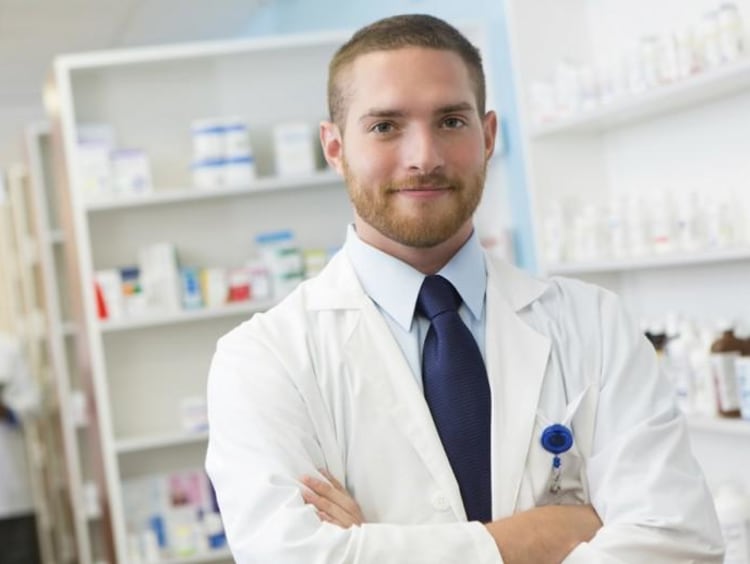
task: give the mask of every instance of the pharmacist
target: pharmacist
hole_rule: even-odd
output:
[[[237,563],[323,564],[584,563],[720,563],[721,537],[708,490],[690,448],[685,426],[668,385],[658,374],[654,351],[611,293],[573,280],[539,280],[483,253],[471,220],[484,186],[484,171],[494,147],[497,122],[494,112],[485,112],[484,80],[479,53],[453,27],[431,16],[395,16],[362,29],[334,56],[329,97],[332,119],[320,127],[327,162],[344,175],[356,215],[344,247],[317,277],[305,282],[278,306],[238,327],[219,341],[208,381],[209,442],[206,465],[216,491],[232,554]],[[335,479],[327,490],[325,471]]]
[[[38,406],[39,394],[22,355],[18,341],[0,332],[0,551],[2,564],[37,564],[39,560],[37,533],[23,433],[22,423]]]

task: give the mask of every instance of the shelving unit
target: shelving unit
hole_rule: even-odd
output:
[[[218,550],[211,553],[197,555],[189,557],[176,558],[172,558],[160,561],[160,564],[199,564],[215,562],[218,560],[229,560],[231,557],[231,553],[227,550]]]
[[[624,99],[592,111],[584,112],[576,116],[536,127],[532,131],[532,138],[541,139],[559,135],[601,133],[675,112],[685,111],[697,106],[742,93],[750,87],[750,59],[709,70],[679,82],[657,87],[640,95]]]
[[[58,432],[61,421],[58,398],[55,392],[54,368],[51,364],[45,328],[48,313],[44,289],[48,280],[45,262],[46,256],[37,221],[34,197],[27,169],[21,164],[15,164],[7,169],[7,189],[4,193],[5,204],[0,207],[0,255],[10,299],[9,316],[4,323],[11,334],[18,338],[39,398],[34,414],[24,421],[23,433],[27,448],[29,478],[34,502],[41,561],[45,564],[73,562],[76,554],[70,516],[72,497],[65,474],[62,438]]]
[[[625,54],[629,46],[641,37],[673,32],[675,27],[699,22],[705,11],[720,4],[695,0],[652,3],[645,0],[624,3],[616,0],[571,0],[561,3],[544,0],[506,0],[517,92],[521,111],[522,140],[533,215],[537,257],[541,273],[577,277],[617,291],[636,318],[658,319],[673,311],[709,325],[722,318],[750,321],[750,303],[747,299],[747,282],[750,278],[750,248],[741,247],[613,260],[605,251],[600,260],[575,263],[549,263],[544,245],[543,219],[553,201],[568,199],[604,206],[611,197],[634,194],[644,197],[657,190],[705,194],[725,190],[749,199],[750,169],[746,155],[750,132],[743,124],[750,122],[750,0],[736,2],[745,24],[745,56],[674,83],[654,87],[646,91],[561,120],[535,127],[531,114],[532,82],[551,77],[560,59],[591,65]],[[739,470],[750,463],[750,450],[739,448],[748,437],[746,421],[689,420],[694,448],[712,486],[731,478],[750,488],[750,478]],[[731,452],[733,469],[722,468],[717,461],[726,461]]]
[[[84,508],[84,482],[94,480],[87,435],[90,430],[76,428],[72,397],[74,390],[83,388],[80,370],[72,350],[77,332],[75,322],[65,316],[71,315],[67,307],[70,297],[68,290],[65,258],[66,244],[60,225],[61,212],[54,183],[51,131],[47,121],[27,125],[25,137],[26,155],[29,172],[29,187],[39,244],[37,253],[41,269],[47,322],[45,328],[50,368],[50,393],[54,393],[61,444],[60,462],[63,466],[59,476],[65,479],[70,498],[68,507],[75,543],[75,561],[79,564],[89,564],[102,557],[104,541],[101,531],[92,530]]]
[[[307,176],[284,178],[269,177],[259,179],[251,185],[236,187],[218,187],[214,189],[199,189],[193,188],[169,189],[161,190],[157,193],[111,200],[107,201],[96,201],[89,203],[86,207],[90,213],[102,211],[139,207],[170,205],[205,200],[232,197],[285,190],[300,190],[308,188],[324,187],[328,185],[339,183],[339,178],[333,171],[321,171]]]
[[[612,273],[656,269],[669,269],[685,267],[719,265],[723,263],[741,262],[750,260],[750,249],[738,248],[739,249],[716,250],[711,252],[681,253],[675,253],[631,259],[626,259],[580,263],[571,263],[549,264],[546,269],[547,274],[564,275],[582,275],[598,273]]]
[[[155,327],[169,325],[175,325],[192,322],[241,316],[247,316],[264,311],[274,304],[276,300],[258,300],[254,301],[238,302],[219,307],[205,308],[193,310],[185,310],[177,313],[152,316],[134,317],[130,319],[100,322],[99,328],[102,333],[107,333],[136,330],[149,327]]]
[[[208,432],[201,432],[199,433],[181,433],[142,437],[119,441],[116,444],[115,448],[120,455],[124,454],[171,447],[192,444],[194,443],[199,444],[206,443],[208,436]]]

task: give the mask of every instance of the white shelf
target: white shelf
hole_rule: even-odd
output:
[[[208,440],[208,432],[201,432],[189,433],[181,432],[156,436],[133,438],[116,441],[115,446],[116,451],[121,454],[137,452],[175,446],[185,445],[204,442]]]
[[[232,555],[230,549],[222,549],[188,557],[178,557],[161,560],[160,559],[159,564],[196,564],[213,562],[222,560],[231,559]]]
[[[98,327],[102,333],[107,333],[140,329],[143,328],[177,324],[228,317],[245,314],[251,314],[265,311],[275,304],[276,300],[252,300],[219,307],[187,310],[169,314],[128,318],[114,321],[101,321]]]
[[[644,120],[655,116],[685,109],[712,100],[738,93],[750,87],[750,60],[745,59],[740,62],[710,70],[676,83],[655,88],[640,95],[618,101],[606,106],[546,125],[533,129],[532,137],[539,139],[562,134],[603,132],[613,128]]]
[[[719,263],[750,260],[750,248],[739,248],[735,249],[706,251],[698,253],[690,253],[668,254],[631,259],[604,261],[556,264],[547,266],[546,270],[547,274],[568,275],[577,275],[591,273],[600,273],[669,268],[707,265]]]
[[[701,431],[741,437],[745,437],[750,441],[750,421],[739,419],[725,419],[717,417],[701,416],[687,416],[688,427],[692,431]]]
[[[244,196],[259,193],[275,192],[285,190],[298,190],[342,183],[341,177],[333,171],[325,170],[305,176],[274,177],[260,178],[250,185],[238,187],[209,189],[187,188],[155,191],[149,194],[102,201],[94,201],[87,204],[86,208],[88,212],[92,212],[181,203],[230,197]]]

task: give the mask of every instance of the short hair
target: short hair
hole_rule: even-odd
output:
[[[393,50],[409,47],[420,47],[453,52],[460,56],[466,65],[474,87],[477,105],[480,116],[484,115],[486,102],[486,85],[480,52],[471,42],[454,27],[442,20],[433,16],[421,14],[409,14],[393,16],[379,20],[360,29],[342,46],[337,50],[330,63],[327,88],[329,115],[330,120],[342,127],[345,114],[345,92],[339,81],[342,71],[360,56],[372,52]]]

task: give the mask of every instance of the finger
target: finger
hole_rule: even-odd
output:
[[[340,507],[326,498],[317,494],[313,491],[302,491],[303,500],[314,507],[319,511],[328,515],[332,522],[347,529],[354,524],[354,520],[352,516]]]
[[[342,526],[344,525],[338,522],[329,515],[323,511],[317,510],[316,511],[316,512],[321,521],[327,522],[333,524],[344,527]]]
[[[346,510],[352,517],[354,524],[361,525],[364,521],[364,519],[360,508],[357,502],[344,486],[338,481],[334,475],[324,468],[318,469],[329,481],[333,487],[344,495],[344,498],[337,498],[337,502],[345,508]]]
[[[346,491],[344,487],[327,469],[321,468],[319,471],[323,474],[336,489],[340,491]]]
[[[359,508],[356,502],[345,489],[339,490],[329,483],[310,476],[304,476],[303,483],[318,495],[328,500],[350,515],[351,520],[359,513]]]

